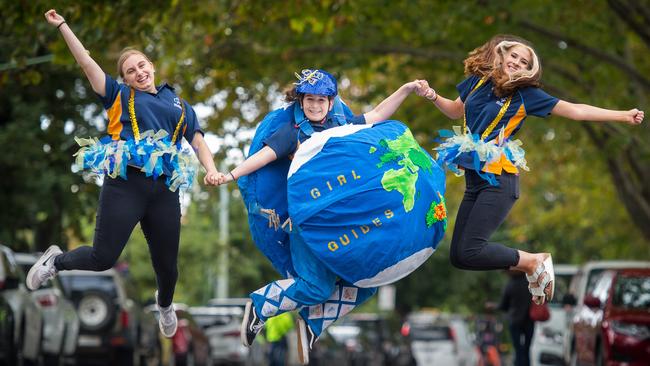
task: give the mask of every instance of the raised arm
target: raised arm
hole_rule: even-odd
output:
[[[462,100],[458,97],[454,100],[448,99],[437,94],[435,90],[429,87],[427,82],[427,90],[423,96],[428,99],[444,114],[451,119],[458,119],[463,117],[464,111],[464,104]]]
[[[105,74],[98,64],[91,58],[88,52],[67,24],[62,16],[56,13],[56,10],[52,9],[45,13],[45,17],[49,24],[59,29],[68,47],[79,66],[81,67],[95,92],[104,97],[106,93],[105,86]]]
[[[268,146],[264,146],[263,148],[248,158],[240,165],[235,168],[229,173],[224,175],[222,181],[219,183],[229,183],[239,178],[239,177],[247,175],[278,159],[276,153]]]
[[[644,112],[637,109],[633,109],[625,111],[613,110],[605,109],[585,104],[576,104],[560,100],[552,110],[551,114],[574,120],[583,121],[603,122],[612,121],[625,123],[633,125],[638,125],[644,120]]]
[[[423,95],[426,89],[421,80],[417,80],[410,82],[403,85],[396,91],[380,103],[372,110],[363,114],[367,124],[370,124],[386,120],[392,116],[400,105],[401,105],[408,95],[414,91],[420,95]]]

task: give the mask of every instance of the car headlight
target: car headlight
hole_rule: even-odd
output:
[[[650,338],[650,327],[646,325],[635,324],[631,323],[626,323],[618,321],[610,321],[611,329],[616,333],[632,337],[643,340]]]

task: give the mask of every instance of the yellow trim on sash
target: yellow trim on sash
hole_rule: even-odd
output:
[[[123,128],[123,124],[120,120],[122,112],[121,97],[121,90],[117,95],[117,96],[111,107],[107,111],[108,118],[109,122],[107,132],[112,138],[112,140],[120,140],[120,134]]]

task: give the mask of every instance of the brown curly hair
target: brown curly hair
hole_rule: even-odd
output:
[[[464,71],[467,76],[472,75],[483,77],[491,78],[494,85],[494,91],[497,96],[502,97],[512,94],[516,89],[529,86],[536,87],[540,87],[540,82],[542,71],[541,64],[531,44],[524,39],[517,36],[506,34],[500,34],[493,37],[487,42],[479,47],[469,52],[468,56],[464,61]],[[526,70],[508,76],[502,69],[503,60],[506,52],[511,48],[518,45],[525,47],[531,54],[531,59]]]

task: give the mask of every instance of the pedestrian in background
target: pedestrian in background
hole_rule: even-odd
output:
[[[498,309],[507,313],[507,317],[508,325],[515,354],[513,366],[530,366],[530,348],[532,341],[534,329],[534,321],[530,318],[529,311],[531,304],[530,294],[528,288],[528,282],[523,271],[508,270],[509,279],[503,291],[500,303]]]

